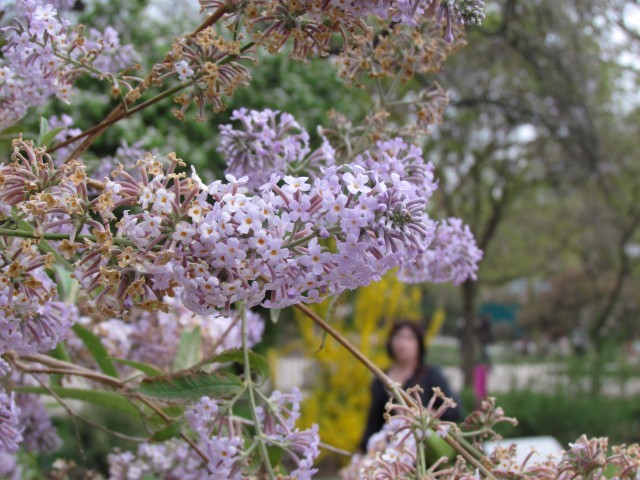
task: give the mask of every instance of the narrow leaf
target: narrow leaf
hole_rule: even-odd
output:
[[[40,117],[39,126],[39,132],[36,145],[38,146],[42,146],[43,144],[43,138],[49,128],[48,121],[45,117]]]
[[[133,415],[138,416],[139,412],[127,399],[113,392],[98,390],[76,389],[66,388],[51,386],[50,389],[57,395],[62,398],[78,400],[97,405],[110,408]],[[50,395],[49,391],[42,387],[27,386],[23,387],[17,387],[14,391],[44,395]]]
[[[25,125],[21,124],[16,124],[18,125],[13,125],[4,129],[0,130],[0,135],[7,135],[18,134],[24,132],[26,129]]]
[[[109,355],[106,349],[103,345],[98,337],[90,331],[79,324],[75,324],[72,328],[73,330],[83,342],[86,347],[90,352],[103,373],[113,377],[118,378],[118,373],[113,363],[110,359]]]
[[[69,362],[71,359],[69,355],[63,342],[59,342],[53,350],[48,354],[52,357],[61,360]],[[63,375],[59,374],[53,374],[49,377],[52,385],[61,386],[62,382]]]
[[[145,379],[140,385],[136,391],[147,396],[168,400],[196,400],[204,396],[219,398],[229,397],[241,393],[245,388],[243,382],[236,376],[230,373],[216,372],[211,373],[201,372],[194,373],[183,373]]]
[[[59,128],[56,128],[48,131],[43,135],[42,136],[41,140],[39,143],[40,146],[49,146],[50,144],[61,131],[65,130],[64,126]]]
[[[163,428],[155,432],[150,438],[151,441],[162,442],[178,436],[180,433],[183,425],[181,421],[176,421],[167,425]]]
[[[269,310],[270,315],[270,319],[273,324],[277,324],[282,310],[283,309],[273,308]]]
[[[150,377],[155,377],[164,375],[165,373],[148,364],[141,362],[119,358],[111,357],[107,357],[108,360],[121,364],[126,365],[140,371],[146,375]]]
[[[268,360],[262,355],[252,351],[248,351],[250,370],[265,379],[270,376],[270,368]],[[207,360],[207,363],[221,363],[234,362],[244,365],[244,357],[242,349],[231,349],[233,350],[228,350]]]
[[[175,372],[186,369],[196,364],[200,360],[201,338],[201,331],[199,326],[190,331],[184,331],[181,335],[172,370]]]
[[[267,445],[267,451],[268,455],[271,465],[279,465],[285,452],[285,451],[282,447],[273,445]]]

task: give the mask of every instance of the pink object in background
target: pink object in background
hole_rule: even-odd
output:
[[[484,364],[479,364],[474,367],[473,382],[475,399],[478,404],[487,397],[488,365]]]

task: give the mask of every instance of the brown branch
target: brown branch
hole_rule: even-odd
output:
[[[618,248],[618,254],[620,262],[619,268],[617,272],[615,281],[607,296],[604,306],[596,319],[591,326],[589,333],[592,339],[597,339],[601,330],[605,325],[609,318],[622,293],[622,289],[625,281],[630,272],[631,268],[629,258],[625,251],[625,247],[627,243],[631,238],[640,224],[640,215],[637,215],[624,231],[621,236]]]
[[[93,427],[118,438],[134,442],[140,443],[148,441],[148,438],[130,436],[110,429],[104,426],[94,422],[88,419],[74,411],[66,403],[50,386],[43,382],[36,376],[34,374],[34,377],[47,392],[60,404],[70,417],[76,418]]]
[[[76,366],[70,363],[52,358],[44,355],[34,354],[20,357],[24,360],[50,366],[50,369],[42,369],[42,371],[37,373],[60,373],[72,375],[83,376],[102,383],[106,383],[121,390],[125,388],[125,384],[116,378],[100,374],[84,368]],[[157,405],[149,399],[140,394],[133,394],[131,397],[143,403],[157,414],[167,425],[175,421],[170,417]],[[207,465],[209,459],[188,435],[181,431],[180,435]],[[31,368],[18,361],[14,355],[10,355],[9,358],[16,366],[21,365],[28,369]]]
[[[80,145],[75,148],[65,163],[78,158],[82,155],[109,126],[156,102],[165,98],[164,96],[159,96],[152,102],[147,102],[134,109],[128,109],[128,107],[134,104],[136,99],[140,98],[142,94],[150,84],[151,85],[156,74],[154,65],[141,84],[131,92],[135,91],[136,95],[129,94],[128,99],[125,97],[124,103],[117,105],[101,122],[85,131],[54,146],[49,149],[50,153],[69,145],[83,138],[86,138]],[[225,7],[221,7],[211,15],[190,35],[194,35],[206,28],[215,24],[225,13]],[[169,52],[161,64],[170,61],[171,55]]]
[[[203,22],[193,33],[194,35],[211,26],[215,24],[226,12],[226,7],[224,5],[220,7]]]

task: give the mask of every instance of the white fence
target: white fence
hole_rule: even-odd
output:
[[[492,365],[488,377],[488,392],[497,393],[524,390],[546,393],[552,393],[560,389],[569,389],[575,393],[589,391],[589,379],[588,374],[577,379],[566,374],[566,365],[559,363],[544,363],[542,364],[500,364]],[[313,359],[301,357],[284,357],[276,359],[274,385],[278,390],[289,391],[294,385],[304,390],[312,386],[315,375],[314,369],[315,363]],[[636,376],[625,379],[608,377],[605,373],[602,379],[602,392],[608,395],[620,397],[627,397],[640,395],[640,376]],[[444,367],[443,371],[455,392],[463,388],[463,376],[459,367]]]

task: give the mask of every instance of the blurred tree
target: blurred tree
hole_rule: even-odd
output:
[[[607,14],[613,3],[588,0],[571,2],[504,0],[493,2],[484,28],[469,31],[469,41],[475,48],[462,50],[448,65],[441,82],[451,90],[451,104],[444,123],[427,142],[441,181],[438,197],[448,214],[466,219],[486,254],[477,282],[465,282],[460,288],[464,323],[462,349],[465,383],[470,386],[477,349],[473,330],[479,291],[485,285],[500,285],[519,277],[545,274],[564,269],[567,264],[584,261],[572,248],[571,238],[599,259],[598,272],[613,271],[606,298],[588,329],[595,343],[609,319],[632,268],[626,247],[638,231],[637,170],[632,160],[638,149],[630,141],[636,134],[620,115],[621,106],[616,103],[621,66],[610,41],[612,19]],[[597,220],[593,215],[585,224],[577,221],[590,211],[583,203],[561,211],[578,223],[566,222],[552,212],[567,199],[577,195],[587,196],[602,211]],[[588,247],[590,238],[610,246],[597,250]]]

